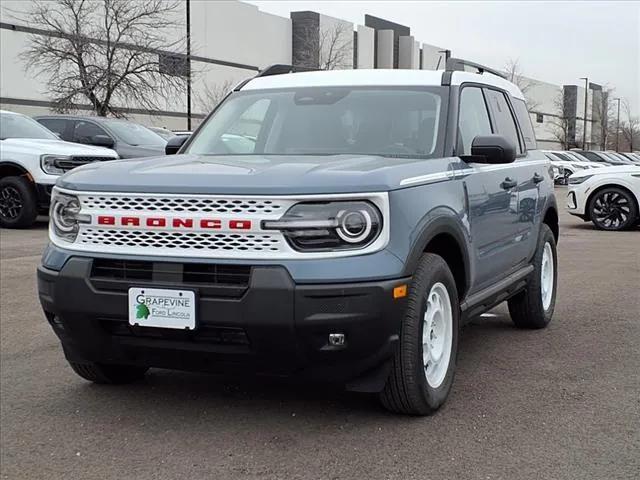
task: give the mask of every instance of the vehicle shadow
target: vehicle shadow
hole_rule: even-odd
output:
[[[294,416],[330,422],[358,421],[373,417],[380,421],[398,422],[398,416],[387,412],[379,403],[376,395],[347,392],[337,386],[294,383],[276,378],[255,377],[240,379],[204,374],[153,369],[142,382],[125,386],[104,386],[78,382],[77,387],[69,390],[73,404],[82,405],[86,413],[108,420],[105,416],[127,417],[134,415],[151,420],[157,418],[180,420],[181,429],[193,424],[194,429],[205,418],[214,425],[231,428],[240,420],[268,428],[274,423],[289,422]],[[508,314],[498,311],[475,319],[462,329],[456,377],[453,394],[441,412],[449,408],[462,408],[457,402],[464,402],[473,387],[477,365],[492,360],[489,352],[499,350],[508,337],[520,334],[513,326]],[[420,417],[400,417],[410,423]],[[457,396],[457,390],[465,393]],[[96,411],[87,412],[87,407]],[[105,402],[110,408],[104,408]]]

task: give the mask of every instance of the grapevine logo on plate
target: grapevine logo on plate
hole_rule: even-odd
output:
[[[129,323],[132,325],[152,327],[184,329],[195,329],[195,295],[193,291],[149,288],[129,288]]]

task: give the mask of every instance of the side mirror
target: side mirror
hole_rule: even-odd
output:
[[[107,135],[95,135],[90,138],[90,143],[95,146],[99,146],[108,148],[112,148],[115,144],[114,140],[110,137]]]
[[[477,136],[472,140],[471,153],[472,161],[477,163],[498,164],[512,163],[516,157],[516,148],[514,144],[504,136],[495,134],[489,135]]]
[[[180,135],[172,137],[168,140],[165,149],[165,155],[172,155],[177,153],[189,137],[190,136],[184,135]]]

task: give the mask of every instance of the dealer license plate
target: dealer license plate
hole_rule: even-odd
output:
[[[179,329],[196,329],[196,300],[194,291],[150,288],[134,288],[129,289],[128,293],[129,311],[129,324],[134,326]]]

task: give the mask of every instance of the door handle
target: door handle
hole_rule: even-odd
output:
[[[513,188],[517,186],[517,181],[507,177],[500,185],[504,190],[508,190]]]
[[[543,182],[541,181],[544,181],[544,177],[538,173],[536,172],[533,177],[533,181],[535,185],[536,184]]]

